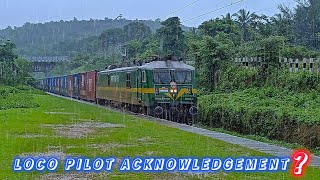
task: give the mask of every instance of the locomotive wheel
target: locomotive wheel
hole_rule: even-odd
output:
[[[173,121],[172,118],[172,111],[170,107],[168,114],[168,119],[169,121]]]
[[[170,115],[169,117],[170,121],[177,122],[178,122],[179,112],[180,111],[176,111],[178,110],[174,107],[171,107],[170,110],[169,116]]]
[[[131,105],[131,111],[135,113],[138,113],[139,109],[140,108],[136,105]]]
[[[164,119],[169,120],[169,111],[166,109],[165,108],[163,115],[164,113]]]
[[[147,108],[148,107],[144,106],[142,108],[142,113],[145,115],[147,115]]]
[[[149,107],[147,107],[147,113],[150,117],[151,116],[155,117],[153,110],[153,108]]]
[[[188,113],[187,109],[183,109],[185,110],[182,110],[182,117],[181,115],[182,120],[181,123],[186,124],[187,124],[188,120]]]

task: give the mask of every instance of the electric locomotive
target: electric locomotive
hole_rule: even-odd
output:
[[[182,123],[190,123],[193,118],[197,113],[197,91],[195,87],[195,68],[181,61],[175,60],[157,60],[151,61],[151,62],[130,67],[112,68],[97,73],[96,94],[97,103],[105,105],[109,105],[122,108],[125,107],[132,111],[146,114]]]

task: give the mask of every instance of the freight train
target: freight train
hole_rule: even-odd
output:
[[[39,79],[36,84],[36,87],[45,91],[56,94],[68,97],[94,102],[101,105],[105,105],[120,108],[124,108],[137,113],[141,113],[177,122],[191,124],[197,113],[197,90],[195,87],[195,68],[181,61],[175,60],[161,60],[157,59],[150,62],[127,67],[119,67],[109,66],[105,71],[94,71],[69,75],[57,77],[51,77],[43,79]]]

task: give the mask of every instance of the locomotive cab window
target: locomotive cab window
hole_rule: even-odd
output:
[[[186,83],[190,83],[192,79],[191,78],[191,71],[189,70],[176,70],[174,74],[175,76],[175,80],[176,82],[181,84]]]
[[[169,84],[171,81],[171,75],[169,70],[155,70],[154,73],[154,82],[160,84]]]
[[[127,73],[126,82],[126,86],[127,88],[131,88],[131,73]]]

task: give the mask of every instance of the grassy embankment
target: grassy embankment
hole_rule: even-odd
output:
[[[274,68],[268,69],[250,68],[246,69],[241,67],[229,66],[222,73],[217,91],[208,95],[204,95],[199,98],[200,112],[199,123],[211,128],[221,128],[225,130],[239,133],[243,135],[247,135],[259,137],[264,137],[271,140],[276,140],[291,143],[295,147],[302,146],[310,149],[319,154],[320,144],[320,98],[319,94],[320,86],[320,79],[319,74],[306,72],[291,73],[283,69],[278,69]]]
[[[196,179],[203,178],[210,179],[214,178],[223,179],[286,179],[290,177],[290,173],[276,172],[278,173],[227,173],[221,172],[214,174],[204,174],[156,173],[121,173],[116,170],[108,174],[81,174],[75,173],[67,174],[63,174],[61,169],[55,173],[13,173],[11,169],[14,156],[42,155],[49,156],[53,155],[62,158],[66,156],[81,156],[94,157],[99,156],[103,157],[114,156],[118,158],[141,156],[187,157],[185,156],[204,157],[210,156],[215,157],[266,156],[265,154],[202,136],[186,132],[173,128],[168,127],[132,116],[108,111],[104,109],[59,98],[47,95],[31,94],[28,92],[29,99],[38,105],[38,107],[0,110],[1,123],[0,128],[0,179],[39,179],[63,178],[67,176],[75,178],[83,176],[94,179],[103,179],[107,178],[114,179],[126,179],[130,178],[139,179],[178,179]],[[306,178],[310,179],[314,179],[320,176],[320,170],[316,168],[308,167]],[[102,124],[104,123],[120,124],[120,127],[107,127],[111,124]]]

